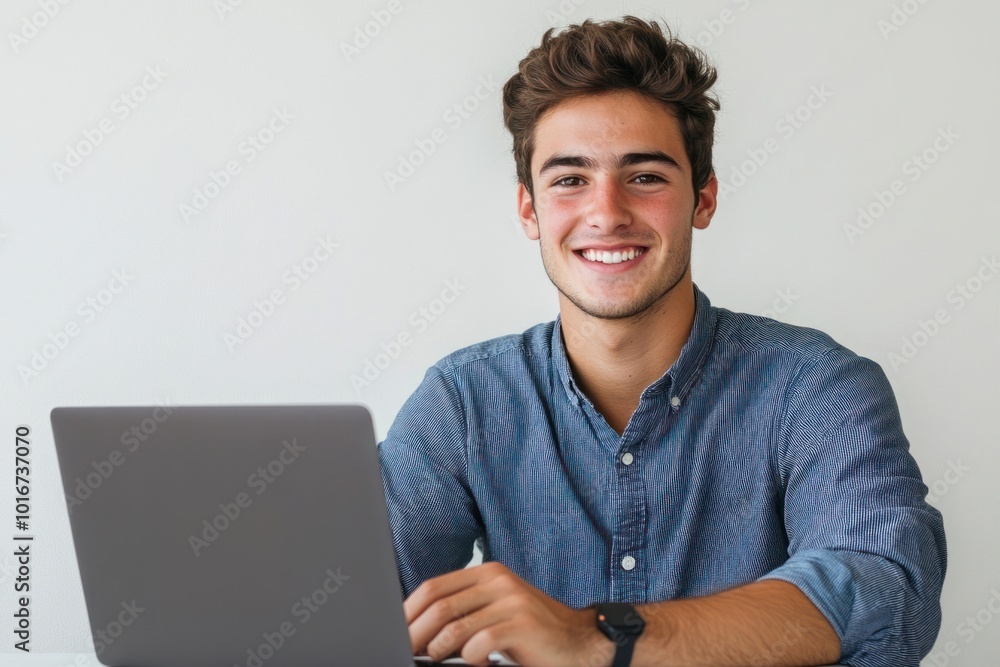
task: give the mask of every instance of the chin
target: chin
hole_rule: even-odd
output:
[[[571,299],[576,307],[589,316],[601,319],[613,320],[630,318],[648,309],[653,304],[647,304],[633,299],[618,301],[602,300],[604,301]]]

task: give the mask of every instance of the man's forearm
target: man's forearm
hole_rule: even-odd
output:
[[[779,580],[764,580],[708,596],[636,606],[647,625],[636,643],[631,664],[635,667],[657,667],[707,665],[720,666],[752,665],[796,666],[836,664],[840,656],[839,636],[823,615],[795,585]],[[603,639],[599,654],[613,657],[615,647],[609,639]],[[610,658],[600,663],[611,665]]]

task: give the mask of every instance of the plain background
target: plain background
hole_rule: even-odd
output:
[[[501,117],[500,87],[548,27],[627,14],[666,19],[683,39],[705,48],[720,72],[715,166],[720,180],[733,186],[709,228],[694,235],[693,277],[715,305],[816,328],[883,366],[893,386],[913,453],[945,518],[949,552],[942,627],[931,665],[985,665],[1000,658],[998,531],[996,382],[1000,284],[992,264],[1000,248],[995,211],[999,51],[993,38],[1000,7],[988,2],[710,0],[706,2],[603,2],[599,0],[459,2],[381,2],[243,2],[225,12],[210,0],[163,3],[16,1],[0,10],[0,301],[3,305],[0,434],[13,445],[15,426],[28,425],[32,435],[32,651],[32,663],[5,640],[0,664],[66,664],[89,648],[89,633],[47,414],[54,405],[232,403],[362,402],[372,407],[380,440],[430,364],[460,347],[556,318],[557,297],[541,266],[537,245],[523,238],[514,216],[515,169]],[[0,609],[9,623],[15,602],[13,548],[0,557]],[[7,485],[0,494],[0,525],[13,526],[13,448],[0,462]],[[68,171],[56,166],[103,124],[111,129]],[[209,186],[231,160],[240,168],[222,188]],[[340,245],[322,262],[313,255],[320,238]],[[386,181],[404,163],[418,163],[400,184]],[[453,303],[436,302],[449,281],[460,286]],[[284,297],[268,316],[261,314],[275,289]],[[261,133],[260,150],[243,142]],[[77,334],[56,345],[67,326]],[[308,280],[288,279],[298,266]],[[181,209],[207,204],[193,217]]]

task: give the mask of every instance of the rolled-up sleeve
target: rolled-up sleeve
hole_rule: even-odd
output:
[[[946,545],[941,513],[925,502],[927,491],[902,429],[898,407],[887,377],[878,363],[839,347],[803,364],[788,387],[783,417],[778,432],[776,457],[784,494],[784,520],[789,543],[789,560],[762,578],[784,580],[797,586],[827,618],[841,639],[842,663],[861,667],[918,665],[934,644],[941,622],[940,596],[946,568]]]
[[[403,598],[407,598],[422,581],[464,567],[472,559],[474,543],[484,532],[478,510],[467,481],[466,425],[463,409],[453,383],[450,368],[430,367],[418,388],[405,402],[382,442],[378,444],[380,466]]]

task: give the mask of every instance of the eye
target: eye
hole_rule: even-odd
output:
[[[558,179],[552,184],[556,186],[571,187],[579,184],[580,178],[576,176],[568,176]],[[568,181],[577,181],[576,183]]]
[[[662,182],[666,182],[666,180],[659,176],[655,174],[641,174],[637,176],[635,180],[646,179],[650,179],[643,182],[639,184],[650,185]]]

